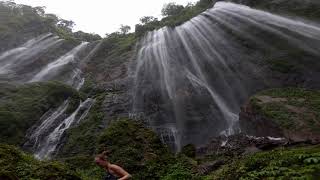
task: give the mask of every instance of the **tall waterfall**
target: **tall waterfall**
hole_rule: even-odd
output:
[[[94,99],[89,98],[85,101],[80,103],[76,110],[72,113],[67,112],[70,105],[69,100],[66,100],[61,106],[54,110],[49,110],[40,120],[41,123],[30,129],[28,135],[26,136],[27,140],[24,145],[25,149],[28,149],[33,152],[38,159],[51,158],[60,146],[61,142],[66,130],[84,120],[88,114],[95,101]],[[89,61],[102,43],[97,43],[94,48],[90,50],[89,54],[83,58],[79,54],[86,50],[89,44],[88,42],[83,42],[64,55],[48,64],[42,69],[29,81],[30,83],[34,82],[43,81],[58,80],[68,84],[78,90],[81,88],[85,81],[81,69],[84,62],[82,61]]]
[[[320,26],[254,9],[241,5],[219,1],[214,7],[176,28],[167,27],[148,33],[138,45],[139,49],[137,59],[135,73],[135,86],[133,92],[133,114],[143,119],[160,134],[163,140],[179,150],[181,145],[189,143],[199,144],[203,143],[212,136],[221,135],[229,135],[238,131],[238,115],[240,111],[240,107],[249,96],[260,88],[271,86],[269,80],[265,78],[267,72],[263,67],[267,60],[274,58],[293,50],[298,50],[307,54],[320,56]],[[256,50],[250,53],[252,47]]]
[[[59,145],[60,141],[64,134],[66,130],[70,128],[71,126],[79,123],[86,117],[92,106],[95,102],[95,100],[90,98],[85,101],[80,103],[77,109],[70,115],[66,116],[66,112],[69,106],[69,100],[65,101],[61,106],[54,111],[49,111],[47,115],[46,113],[41,120],[43,122],[32,131],[28,138],[28,140],[25,144],[25,147],[31,147],[36,157],[40,159],[49,158],[56,150]]]
[[[45,67],[30,80],[30,82],[34,82],[51,80],[55,78],[56,78],[65,67],[66,66],[71,64],[75,64],[75,66],[73,67],[77,67],[77,65],[79,60],[77,54],[86,48],[89,43],[87,42],[82,42],[81,44],[76,47],[66,54],[62,56],[56,60],[50,63]],[[83,84],[83,79],[79,76],[81,73],[80,69],[74,68],[71,80],[73,80],[68,84],[72,85],[77,88],[82,84]],[[68,77],[68,81],[70,81],[70,77],[69,79]]]
[[[33,63],[37,56],[39,56],[43,54],[49,50],[49,49],[63,41],[61,38],[60,40],[58,36],[53,36],[53,34],[49,33],[48,33],[35,38],[28,41],[24,44],[19,47],[15,48],[16,49],[9,50],[1,54],[0,55],[0,74],[5,74],[7,75],[13,72],[14,74],[14,69],[29,64]]]

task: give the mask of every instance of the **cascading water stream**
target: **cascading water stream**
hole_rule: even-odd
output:
[[[53,34],[49,33],[48,34],[42,35],[28,41],[24,44],[17,48],[10,50],[7,51],[1,54],[0,55],[0,74],[7,74],[12,72],[15,68],[27,65],[33,63],[34,59],[36,59],[36,57],[41,55],[48,51],[51,48],[57,45],[62,42],[64,41],[57,36],[53,36]]]
[[[163,141],[176,145],[176,150],[180,149],[181,145],[190,143],[197,144],[203,143],[210,137],[220,135],[230,135],[238,131],[238,120],[239,108],[250,95],[263,88],[272,87],[265,64],[270,59],[280,57],[291,51],[298,51],[304,54],[320,57],[320,26],[288,18],[236,4],[224,2],[218,2],[214,7],[176,28],[170,28],[166,27],[149,33],[144,37],[138,45],[140,49],[137,54],[136,67],[134,77],[135,86],[133,90],[133,114],[145,119],[160,135]],[[171,142],[174,137],[175,144]],[[252,47],[255,51],[250,51]]]
[[[51,110],[46,113],[40,120],[42,123],[35,128],[30,130],[29,134],[27,136],[27,141],[24,145],[25,149],[28,149],[33,152],[38,159],[50,158],[57,150],[60,146],[61,140],[66,130],[75,125],[76,125],[86,118],[92,106],[95,102],[95,100],[89,98],[85,101],[80,103],[76,110],[71,115],[67,112],[70,105],[70,100],[66,100],[60,107],[53,111]],[[89,43],[87,42],[83,42],[61,57],[50,63],[33,77],[29,82],[33,82],[53,80],[58,80],[68,84],[78,90],[82,87],[85,81],[83,74],[80,68],[84,60],[89,61],[100,46],[99,42],[89,53],[89,54],[82,59],[79,54],[87,48]]]
[[[70,127],[79,123],[86,117],[96,100],[90,98],[85,101],[80,103],[76,110],[68,116],[66,116],[66,112],[69,106],[69,100],[65,101],[61,106],[54,111],[47,115],[46,115],[41,119],[42,123],[34,130],[32,132],[24,146],[27,147],[31,147],[36,157],[40,159],[49,158],[56,150],[65,131],[70,128]]]
[[[74,63],[78,63],[77,60],[78,59],[77,54],[86,48],[89,43],[87,42],[82,42],[82,43],[73,49],[69,52],[58,59],[54,61],[49,64],[33,77],[30,81],[30,82],[34,82],[45,81],[54,79],[65,66]],[[73,76],[75,80],[77,80],[76,77],[79,73],[80,69],[74,69],[74,74]],[[74,87],[78,87],[80,82],[81,85],[82,80],[78,80],[79,83],[75,84],[71,83],[70,85],[74,85]]]

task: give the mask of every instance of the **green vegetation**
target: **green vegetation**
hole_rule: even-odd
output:
[[[289,148],[282,148],[271,151],[262,152],[247,156],[238,156],[234,157],[209,155],[202,157],[195,157],[195,147],[191,145],[184,146],[182,152],[175,156],[160,140],[154,132],[146,127],[140,122],[127,119],[121,119],[115,120],[109,124],[107,129],[96,129],[96,131],[91,131],[92,127],[96,128],[102,118],[99,114],[99,101],[105,96],[101,94],[97,99],[96,107],[93,108],[91,114],[81,127],[76,127],[70,130],[69,135],[72,140],[65,147],[63,157],[58,160],[65,163],[53,162],[40,162],[35,160],[30,156],[24,154],[10,146],[4,145],[0,145],[0,166],[5,168],[0,172],[0,177],[5,174],[11,177],[18,177],[21,179],[28,179],[35,178],[46,179],[50,177],[54,179],[71,179],[98,180],[102,178],[104,174],[104,170],[93,163],[94,155],[104,150],[110,151],[108,158],[111,162],[119,165],[123,167],[131,173],[135,179],[190,180],[213,179],[287,179],[295,178],[306,179],[315,179],[320,177],[320,147],[316,146]],[[200,165],[217,160],[223,160],[226,164],[213,171],[208,175],[200,175],[197,168]],[[273,93],[280,94],[284,92],[280,91]],[[98,122],[92,126],[90,122]],[[286,96],[289,94],[285,93],[282,95]],[[88,142],[91,138],[92,142]]]
[[[104,45],[102,49],[103,49],[106,51],[107,55],[106,57],[108,57],[110,55],[114,56],[130,51],[134,47],[136,40],[136,39],[133,34],[129,34],[122,32],[116,32],[106,36],[108,37],[104,39],[103,45]],[[122,31],[124,31],[123,29]]]
[[[262,92],[255,96],[251,100],[251,104],[253,105],[254,109],[259,115],[264,116],[272,120],[276,123],[281,127],[288,130],[292,131],[296,130],[303,131],[318,133],[320,132],[320,91],[315,91],[296,88],[284,88],[280,89],[273,89]]]
[[[165,26],[174,27],[180,25],[194,17],[198,15],[202,12],[214,6],[214,4],[221,0],[201,0],[194,4],[189,3],[188,5],[184,6],[173,3],[166,4],[162,10],[163,19],[159,20],[156,18],[148,16],[141,18],[141,23],[136,25],[136,29],[135,32],[138,38],[140,37],[146,33],[146,32],[161,28]],[[274,12],[280,14],[287,14],[294,15],[305,18],[313,20],[320,20],[320,3],[316,0],[305,1],[297,0],[259,0],[261,1],[253,0],[225,0],[228,1],[248,5],[248,6],[269,11]]]
[[[153,131],[145,127],[142,123],[127,119],[118,119],[110,123],[107,129],[98,129],[90,132],[91,126],[97,127],[101,120],[99,117],[93,115],[83,122],[83,127],[76,127],[69,131],[71,140],[65,146],[60,156],[64,156],[58,160],[65,162],[70,168],[75,170],[79,174],[81,178],[86,180],[101,179],[104,174],[104,170],[93,163],[94,155],[106,149],[111,152],[109,158],[110,161],[123,167],[131,173],[135,179],[162,179],[167,180],[186,179],[200,179],[193,170],[198,163],[193,159],[188,157],[182,153],[175,157],[161,141]],[[194,155],[194,146],[189,145],[184,149],[189,154]],[[94,120],[99,123],[95,125]],[[91,121],[94,125],[89,125]],[[90,128],[85,129],[86,125]],[[90,140],[93,142],[88,142]]]
[[[86,79],[90,79],[89,87],[86,85],[86,91],[94,91],[94,87],[101,82],[107,82],[116,79],[120,79],[126,75],[126,67],[122,66],[129,61],[127,60],[133,57],[134,49],[137,39],[133,33],[114,32],[116,33],[109,34],[106,38],[105,37],[102,41],[99,49],[92,58],[87,64],[85,68],[86,73]],[[113,76],[115,77],[109,76],[112,74],[119,74],[119,76]]]
[[[137,40],[149,31],[166,26],[174,27],[185,22],[214,5],[216,1],[208,0],[201,0],[196,3],[183,6],[172,3],[165,5],[162,11],[164,18],[160,20],[156,18],[148,16],[141,18],[141,23],[136,26],[135,33],[130,33],[130,26],[121,25],[119,31],[108,35],[101,42],[100,48],[85,67],[86,75],[86,83],[81,90],[81,94],[95,98],[96,102],[87,117],[78,126],[70,128],[66,134],[67,141],[60,151],[58,158],[65,163],[53,162],[40,162],[25,154],[13,147],[6,145],[0,145],[0,179],[5,175],[14,179],[83,179],[93,180],[102,178],[104,171],[93,163],[94,155],[105,149],[111,150],[111,154],[109,158],[111,162],[121,165],[133,175],[134,179],[161,179],[165,180],[216,179],[288,179],[293,178],[310,179],[319,177],[320,165],[320,146],[289,149],[280,149],[256,154],[244,157],[228,157],[212,155],[197,159],[194,145],[188,145],[183,148],[181,153],[175,156],[160,140],[155,133],[139,122],[126,119],[117,119],[108,124],[104,121],[103,102],[105,97],[114,95],[98,88],[98,84],[109,82],[115,79],[120,79],[126,75],[126,66],[122,66],[132,57]],[[40,117],[50,109],[58,107],[68,98],[72,100],[68,112],[73,112],[79,102],[80,96],[74,89],[56,82],[50,82],[25,85],[16,85],[4,83],[0,83],[0,143],[19,145],[23,142],[27,130],[39,121]],[[280,126],[286,129],[306,131],[316,133],[320,132],[320,92],[293,88],[266,90],[250,100],[258,113],[273,120]],[[44,8],[40,7],[21,6],[11,2],[0,2],[0,39],[14,39],[17,34],[33,33],[37,35],[48,32],[52,32],[69,41],[95,41],[101,38],[97,35],[80,32],[72,32],[73,22],[61,19],[54,14],[44,14]],[[254,7],[265,9],[280,13],[293,13],[312,19],[320,19],[319,5],[312,3],[305,6],[297,6],[298,0],[262,1],[247,0],[242,2]],[[282,57],[270,57],[268,62],[271,70],[283,73],[294,73],[308,69],[307,64],[314,65],[306,61],[304,52],[298,52],[292,48],[292,52],[286,52],[290,56]],[[208,176],[202,177],[197,174],[197,166],[204,163],[223,159],[228,163]],[[276,44],[276,48],[289,49],[287,44]],[[254,29],[250,32],[258,36],[262,32]],[[253,44],[247,47],[253,51],[257,50]],[[269,41],[276,42],[274,38],[268,36]],[[262,96],[267,97],[267,102],[263,100]]]
[[[109,158],[111,161],[121,165],[124,162],[123,166],[133,173],[135,179],[145,179],[180,180],[223,179],[229,180],[238,179],[316,179],[320,177],[320,146],[289,148],[282,148],[270,151],[262,152],[247,156],[234,158],[226,164],[206,176],[197,175],[196,168],[199,162],[199,160],[189,158],[181,154],[174,158],[157,140],[154,142],[147,132],[151,130],[133,133],[140,136],[132,136],[132,132],[124,135],[118,128],[123,128],[124,124],[129,123],[125,128],[138,125],[140,123],[132,123],[132,121],[121,120],[110,125],[109,131],[114,128],[113,135],[119,135],[120,138],[129,137],[128,144],[115,143],[106,147],[112,152]],[[70,179],[97,180],[103,177],[104,171],[93,163],[93,157],[78,156],[64,159],[64,163],[53,161],[39,161],[12,146],[0,144],[0,164],[1,168],[0,173],[0,178],[22,179]],[[107,143],[104,138],[116,139],[114,137],[110,138],[107,132],[101,137],[102,143]],[[102,144],[101,148],[106,148]]]
[[[320,146],[315,146],[313,147],[303,147],[291,149],[279,149],[271,151],[257,153],[253,155],[245,157],[242,157],[233,161],[233,162],[224,166],[218,170],[213,172],[209,177],[208,175],[206,179],[223,179],[227,180],[240,179],[303,179],[318,179],[320,176]]]
[[[95,41],[101,39],[100,35],[86,33],[79,31],[75,33],[71,32],[74,25],[74,22],[62,19],[53,14],[45,14],[45,10],[44,7],[33,7],[25,5],[17,4],[11,1],[0,1],[0,37],[2,40],[11,39],[16,39],[15,35],[16,36],[20,36],[24,34],[33,34],[33,36],[39,35],[45,33],[50,32],[54,33],[67,40],[76,41]]]
[[[173,161],[173,156],[163,144],[153,131],[144,127],[141,123],[130,120],[118,120],[113,122],[101,136],[99,140],[99,151],[103,151],[104,149],[108,149],[111,153],[109,158],[111,162],[115,163],[122,166],[131,173],[135,179],[159,179],[168,169],[168,165]]]
[[[296,69],[298,69],[292,62],[288,61],[285,59],[278,59],[274,60],[270,60],[269,62],[271,70],[283,73],[293,73],[299,71]]]
[[[67,86],[57,82],[47,82],[45,83],[36,83],[24,85],[16,85],[4,83],[0,83],[0,142],[18,145],[23,142],[25,135],[27,130],[37,122],[38,122],[41,116],[50,109],[56,108],[63,103],[66,99],[71,98],[73,106],[69,106],[69,111],[73,111],[79,103],[79,96],[77,92],[73,89]]]
[[[97,166],[94,162],[94,157],[92,154],[91,156],[85,155],[78,155],[70,157],[61,159],[58,159],[68,165],[66,166],[73,170],[79,175],[82,180],[102,180],[105,175],[105,170]]]
[[[36,160],[30,155],[24,153],[16,148],[12,146],[0,144],[0,179],[5,179],[14,180],[18,179],[22,180],[39,179],[44,179],[67,180],[75,180],[80,179],[78,175],[64,164],[59,162],[49,161],[41,161]]]
[[[190,3],[186,6],[178,5],[174,3],[170,3],[165,5],[162,10],[163,19],[159,21],[158,19],[153,17],[147,16],[140,19],[141,23],[136,25],[135,29],[135,33],[137,37],[139,37],[143,36],[146,32],[161,28],[165,26],[174,27],[180,25],[194,17],[198,15],[202,12],[210,8],[215,4],[216,0],[201,0],[194,4]]]

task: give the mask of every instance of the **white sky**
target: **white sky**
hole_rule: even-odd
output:
[[[76,23],[75,30],[81,30],[85,32],[101,34],[99,35],[103,36],[107,33],[114,32],[118,30],[121,24],[130,25],[132,29],[134,29],[134,25],[138,23],[140,18],[144,16],[151,16],[160,17],[162,8],[165,3],[174,2],[178,4],[186,5],[189,2],[196,2],[199,0],[15,0],[16,3],[20,4],[24,4],[34,6],[46,6],[46,13],[53,13],[64,19],[73,21]]]

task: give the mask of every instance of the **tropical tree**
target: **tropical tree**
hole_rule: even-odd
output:
[[[145,16],[141,18],[140,17],[140,21],[142,24],[146,24],[156,21],[158,21],[158,19],[152,16]]]
[[[167,3],[169,4],[165,4],[161,12],[162,12],[162,15],[166,17],[169,16],[174,16],[180,14],[184,8],[185,7],[181,5],[177,5],[176,3]]]
[[[119,31],[120,29],[120,33],[123,34],[127,34],[131,29],[131,27],[127,25],[121,25]]]

